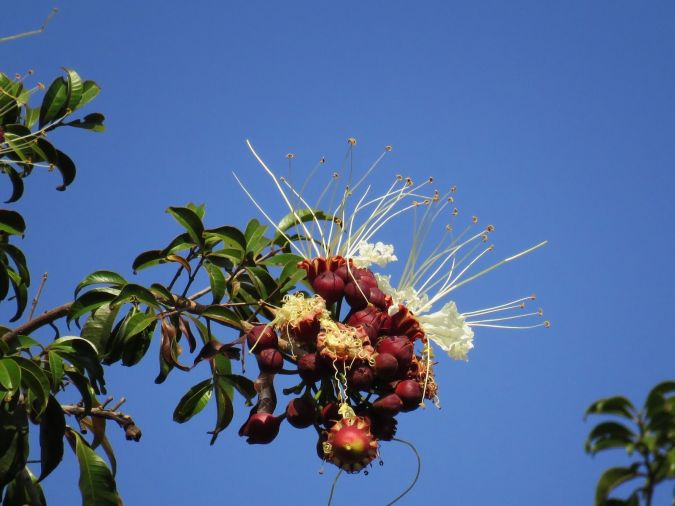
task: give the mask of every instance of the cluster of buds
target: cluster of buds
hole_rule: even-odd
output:
[[[283,305],[275,310],[275,317],[271,322],[253,327],[246,336],[250,352],[255,354],[261,374],[277,374],[289,363],[288,369],[299,374],[301,383],[291,391],[303,394],[289,401],[284,414],[278,416],[254,410],[240,432],[251,443],[270,443],[276,436],[283,418],[296,428],[314,427],[319,435],[318,452],[320,457],[349,472],[358,472],[376,457],[379,440],[391,440],[396,432],[398,413],[416,410],[427,399],[436,400],[437,387],[433,377],[431,350],[419,323],[402,303],[396,312],[391,312],[392,299],[379,288],[377,279],[370,269],[356,267],[352,261],[339,257],[302,260],[298,266],[304,270],[316,295],[308,296],[300,292],[286,296]],[[343,301],[350,306],[342,311]]]

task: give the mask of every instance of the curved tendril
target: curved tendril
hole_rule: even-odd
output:
[[[406,445],[411,448],[415,455],[417,460],[417,470],[414,478],[411,484],[399,495],[395,499],[390,502],[388,502],[386,506],[390,506],[397,502],[410,492],[417,482],[421,471],[421,458],[417,450],[413,444],[407,441],[398,438],[394,438],[391,440],[399,442]]]
[[[340,470],[333,481],[330,493],[328,500],[328,506],[331,506],[334,493],[337,482],[343,472],[343,469],[340,469]]]

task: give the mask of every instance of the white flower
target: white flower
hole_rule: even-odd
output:
[[[355,266],[360,268],[367,267],[373,264],[383,267],[389,263],[398,260],[394,253],[394,246],[389,244],[385,244],[379,241],[373,244],[366,241],[362,241],[357,245],[358,255],[351,257]]]
[[[439,311],[430,314],[422,315],[417,317],[425,332],[426,336],[436,344],[451,357],[458,360],[467,360],[467,354],[473,347],[473,341],[474,333],[471,328],[466,322],[464,316],[459,313],[454,302],[450,301],[443,306]]]

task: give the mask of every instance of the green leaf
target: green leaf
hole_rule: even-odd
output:
[[[218,322],[236,329],[242,329],[242,323],[236,313],[222,306],[216,305],[210,305],[201,314],[201,316]]]
[[[47,349],[54,352],[72,364],[78,371],[82,373],[86,372],[89,377],[91,385],[96,393],[100,392],[105,393],[104,371],[99,361],[98,354],[98,350],[88,340],[75,336],[67,336],[58,339],[49,345]]]
[[[610,421],[598,424],[590,433],[585,444],[585,448],[586,452],[593,454],[601,450],[620,447],[625,448],[630,444],[636,442],[637,437],[633,432],[623,425],[619,423]]]
[[[267,258],[259,263],[267,266],[268,265],[285,266],[289,264],[295,265],[299,262],[303,260],[303,258],[297,254],[287,253],[280,253]]]
[[[64,375],[64,368],[63,359],[56,353],[52,351],[49,351],[48,354],[49,370],[50,374],[50,380],[53,392],[58,390]]]
[[[129,302],[139,302],[145,304],[150,307],[157,307],[158,304],[151,291],[140,285],[129,283],[124,286],[117,297],[109,303],[113,307]]]
[[[319,221],[333,221],[334,217],[318,210],[312,210],[308,208],[297,209],[294,213],[290,213],[283,217],[278,224],[276,229],[277,231],[272,242],[275,244],[281,244],[287,241],[280,232],[284,232],[301,223],[313,222],[315,218]]]
[[[100,113],[92,113],[87,115],[81,119],[74,120],[63,124],[72,127],[79,128],[89,130],[96,132],[101,132],[105,131],[105,127],[103,123],[105,120],[105,116]]]
[[[7,391],[12,392],[16,391],[21,386],[21,370],[17,363],[11,358],[0,358],[0,386]]]
[[[91,315],[86,321],[81,332],[81,337],[87,340],[93,344],[99,352],[100,357],[105,356],[108,349],[109,340],[111,339],[114,323],[120,310],[119,306],[112,308],[109,303],[105,303],[95,309]]]
[[[65,79],[58,77],[51,84],[46,93],[41,105],[40,112],[39,127],[41,128],[50,122],[60,117],[68,102],[68,87]]]
[[[667,409],[668,405],[666,401],[666,398],[668,394],[675,392],[675,381],[664,381],[664,382],[657,384],[650,392],[645,403],[645,407],[649,418],[655,418],[662,410]]]
[[[100,88],[95,81],[87,80],[82,83],[83,85],[82,94],[79,102],[76,107],[76,109],[81,108],[95,98],[100,92]]]
[[[119,293],[119,290],[114,288],[95,288],[84,294],[74,301],[67,317],[67,322],[78,319],[81,316],[91,311],[96,310],[105,304],[109,303],[116,298]]]
[[[21,369],[21,380],[23,388],[30,392],[34,399],[32,407],[37,417],[41,415],[46,408],[50,391],[50,387],[49,380],[44,371],[33,361],[23,357],[17,356],[13,357]]]
[[[612,397],[601,399],[595,402],[588,407],[584,415],[595,414],[618,415],[632,420],[637,412],[631,401],[626,398],[621,396]]]
[[[246,239],[243,233],[235,227],[226,225],[217,228],[205,230],[204,235],[208,238],[215,238],[219,240],[223,240],[224,246],[241,250],[242,252],[246,250]]]
[[[16,476],[14,480],[8,484],[2,505],[5,506],[23,505],[38,506],[46,506],[46,500],[42,489],[37,480],[28,467],[24,467]]]
[[[15,169],[9,165],[0,163],[0,170],[6,174],[7,174],[12,185],[12,193],[9,198],[5,203],[11,203],[15,202],[19,200],[23,194],[24,190],[24,186],[23,179]]]
[[[39,481],[47,477],[58,465],[62,459],[64,451],[64,439],[66,425],[64,413],[58,401],[50,394],[45,412],[40,423],[41,471]]]
[[[212,392],[212,379],[207,379],[190,388],[186,394],[181,398],[173,413],[173,420],[179,423],[183,423],[187,421],[202,410],[210,400]]]
[[[244,233],[246,241],[246,251],[256,256],[268,241],[263,240],[263,236],[268,226],[259,223],[256,219],[249,220],[249,222]]]
[[[157,322],[154,318],[150,325],[141,331],[129,336],[125,339],[123,352],[122,353],[122,365],[130,367],[137,364],[145,355],[150,345]]]
[[[192,209],[181,207],[168,207],[167,213],[171,214],[177,222],[185,228],[195,244],[204,245],[204,240],[202,236],[204,229],[203,225],[198,215]]]
[[[165,257],[172,254],[175,254],[181,251],[195,247],[196,243],[192,239],[190,235],[186,232],[175,237],[162,251],[162,256]]]
[[[166,262],[165,255],[162,250],[148,250],[138,255],[133,262],[132,267],[134,274],[143,269],[159,264]]]
[[[9,276],[14,293],[14,298],[16,302],[16,307],[17,307],[15,315],[9,320],[12,322],[17,321],[23,313],[27,304],[28,298],[27,286],[19,274],[9,268],[6,273]]]
[[[128,336],[132,336],[140,333],[152,324],[152,323],[157,321],[157,317],[154,313],[150,314],[142,313],[136,313],[126,322],[124,328],[123,335]]]
[[[27,128],[32,129],[39,118],[40,110],[39,106],[34,108],[26,105],[24,107],[25,112],[25,116],[24,123]]]
[[[113,475],[101,457],[96,454],[89,446],[81,435],[75,431],[69,430],[67,433],[69,442],[75,453],[80,467],[79,487],[81,492],[83,506],[119,506],[119,497],[116,490],[116,484]]]
[[[67,74],[67,97],[66,106],[67,112],[72,112],[76,109],[82,98],[83,92],[83,83],[79,75],[73,69],[64,68]]]
[[[247,405],[251,405],[251,401],[256,397],[257,393],[255,389],[253,381],[241,375],[224,374],[220,376],[220,378],[234,387],[245,399]]]
[[[21,280],[26,286],[30,286],[30,274],[27,267],[26,257],[21,250],[12,244],[7,243],[0,245],[0,251],[4,250],[4,251],[13,261],[16,267]]]
[[[26,227],[24,219],[19,213],[10,210],[0,209],[0,231],[4,232],[11,235],[24,235]]]
[[[124,277],[114,272],[105,270],[100,270],[92,273],[85,277],[77,286],[74,293],[74,297],[76,298],[81,290],[86,287],[96,284],[107,284],[116,287],[120,287],[128,283]]]
[[[154,298],[164,304],[168,305],[173,306],[174,302],[174,298],[172,293],[164,286],[158,283],[153,283],[150,287],[151,293],[152,291]]]
[[[221,270],[216,266],[209,262],[205,262],[204,265],[207,271],[213,297],[212,304],[219,304],[225,294],[225,278]]]
[[[623,483],[639,476],[633,468],[615,467],[606,470],[599,479],[596,489],[595,506],[606,506],[609,493]]]
[[[213,369],[214,391],[216,397],[217,411],[216,424],[214,428],[210,433],[212,436],[210,444],[214,444],[220,432],[226,428],[231,423],[234,412],[232,401],[233,397],[233,387],[231,383],[222,378],[226,375],[230,375],[231,371],[231,363],[229,358],[225,356],[220,355],[213,357]]]

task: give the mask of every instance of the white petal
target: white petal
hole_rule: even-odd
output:
[[[451,357],[458,360],[467,360],[467,354],[473,347],[473,339],[474,333],[465,321],[463,316],[457,310],[456,305],[452,300],[443,306],[439,311],[430,314],[417,316],[421,324],[423,329],[428,337]]]
[[[383,267],[389,263],[398,260],[394,254],[394,249],[393,245],[378,242],[374,244],[363,241],[358,244],[358,255],[352,257],[352,260],[357,267],[367,267],[373,264]]]

